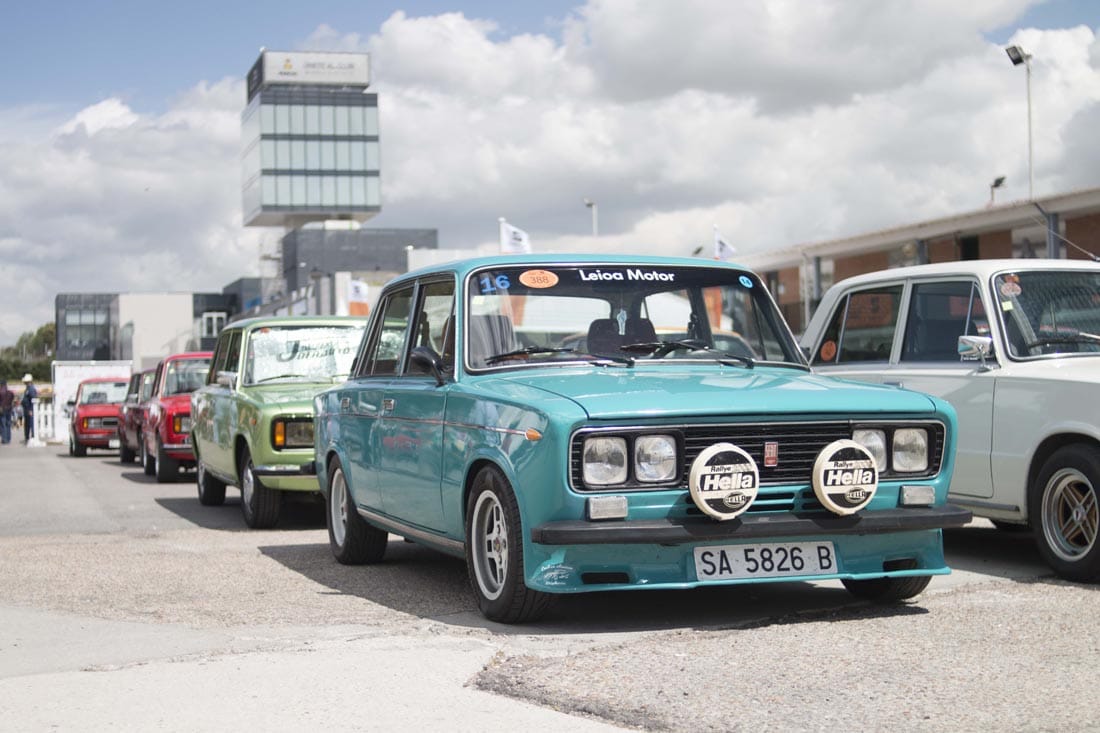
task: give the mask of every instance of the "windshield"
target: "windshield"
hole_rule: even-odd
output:
[[[1008,352],[1011,356],[1021,358],[1100,352],[1100,271],[1022,271],[997,275],[993,281],[994,293],[1003,322]]]
[[[713,361],[739,357],[738,363],[773,362],[804,364],[784,322],[758,278],[751,272],[729,268],[650,265],[583,265],[500,267],[475,273],[468,280],[466,299],[466,364],[475,369],[555,361],[592,360],[593,356],[620,362],[698,359]]]
[[[187,394],[195,391],[205,383],[210,364],[210,359],[182,359],[169,362],[165,377],[164,395]]]
[[[329,381],[337,377],[346,377],[349,372],[363,332],[364,325],[332,326],[311,326],[291,325],[264,327],[252,332],[249,339],[244,369],[243,382],[249,384],[280,380]]]
[[[125,400],[128,389],[128,382],[100,382],[83,384],[80,389],[79,404],[110,404],[121,403]]]

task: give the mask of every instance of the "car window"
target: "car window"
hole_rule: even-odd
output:
[[[231,335],[229,342],[225,363],[223,370],[225,371],[236,372],[239,368],[242,339],[243,336],[241,331],[235,330]]]
[[[865,362],[885,362],[889,360],[897,322],[903,286],[899,285],[864,290],[852,293],[840,300],[820,343],[811,361],[815,364],[831,364]]]
[[[358,324],[339,325],[286,323],[254,328],[249,334],[243,369],[243,384],[254,384],[284,380],[301,380],[325,381],[347,377],[362,334],[362,326]]]
[[[417,325],[411,347],[427,346],[444,358],[445,366],[453,366],[454,348],[453,318],[455,289],[453,281],[440,281],[426,284],[422,287],[419,307],[416,318]]]
[[[230,333],[223,331],[219,338],[215,347],[211,368],[208,374],[207,383],[212,384],[216,382],[216,378],[217,372],[225,370],[226,357],[227,357]]]
[[[142,374],[142,383],[140,397],[140,401],[143,402],[147,400],[152,396],[155,382],[156,372],[151,370]]]
[[[957,346],[958,337],[964,335],[989,336],[989,325],[976,283],[970,279],[950,282],[918,283],[913,286],[907,317],[901,358],[903,362],[960,361]]]
[[[165,386],[162,394],[166,395],[185,394],[193,392],[205,383],[210,364],[208,359],[189,358],[170,361],[165,370]]]
[[[411,286],[387,296],[377,315],[376,325],[365,357],[362,363],[361,375],[396,375],[405,345],[405,335],[407,331],[411,312],[413,290]]]
[[[994,296],[1004,326],[1009,353],[1014,357],[1033,357],[1100,352],[1100,274],[1086,271],[1021,271],[1001,274],[993,279]]]
[[[83,385],[80,389],[79,404],[111,404],[123,402],[126,397],[128,382],[99,382]]]
[[[467,281],[465,299],[465,336],[466,362],[471,369],[519,367],[597,357],[665,363],[681,359],[716,360],[716,350],[768,361],[804,364],[781,317],[759,279],[750,272],[729,268],[709,268],[677,266],[571,265],[556,266],[502,266],[473,273]]]

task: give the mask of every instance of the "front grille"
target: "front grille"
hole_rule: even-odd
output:
[[[615,491],[666,488],[688,488],[687,480],[692,462],[708,446],[723,442],[732,443],[748,453],[756,463],[760,474],[760,493],[752,508],[759,511],[821,508],[811,488],[813,467],[819,453],[833,441],[850,438],[854,426],[873,428],[900,425],[926,428],[929,432],[929,467],[927,471],[900,475],[887,470],[880,473],[880,480],[928,478],[939,473],[944,441],[944,427],[940,422],[855,420],[851,421],[665,426],[581,430],[574,434],[570,454],[572,486],[579,491]],[[583,483],[582,456],[584,438],[591,433],[618,435],[666,433],[676,434],[680,440],[682,460],[677,481],[657,486],[630,481],[624,485],[588,489]],[[764,444],[770,442],[778,444],[777,466],[765,467]]]
[[[117,428],[118,424],[118,417],[104,417],[102,418],[88,418],[87,425],[88,429],[113,428]]]

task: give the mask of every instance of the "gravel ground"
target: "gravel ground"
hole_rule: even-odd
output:
[[[1095,670],[1100,662],[1100,639],[1094,627],[1099,598],[1095,589],[1049,580],[1029,582],[998,581],[920,596],[915,603],[884,608],[864,607],[791,615],[731,629],[670,631],[636,641],[557,658],[523,655],[497,659],[474,680],[478,687],[556,708],[588,712],[629,727],[669,731],[970,730],[1100,730],[1100,700],[1095,694]]]

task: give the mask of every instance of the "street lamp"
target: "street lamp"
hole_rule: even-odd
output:
[[[587,198],[583,199],[585,206],[591,210],[592,236],[598,236],[598,208],[596,202]]]
[[[1013,45],[1004,49],[1014,66],[1024,65],[1026,70],[1028,129],[1029,200],[1033,199],[1033,185],[1032,120],[1031,85],[1031,67],[1030,62],[1032,55],[1027,53],[1019,46]]]
[[[990,185],[990,193],[989,206],[992,206],[994,203],[994,190],[1004,185],[1006,178],[1005,176],[997,176]]]

